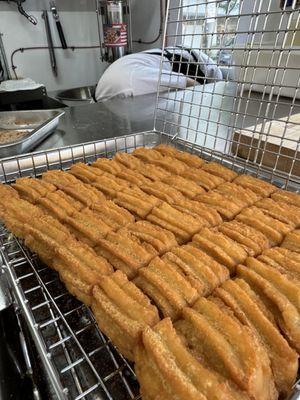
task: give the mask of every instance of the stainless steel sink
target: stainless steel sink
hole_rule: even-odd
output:
[[[91,101],[95,92],[95,86],[86,86],[84,87],[80,87],[66,90],[59,92],[56,96],[57,98],[61,100],[72,101]]]

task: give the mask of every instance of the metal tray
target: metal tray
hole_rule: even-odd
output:
[[[54,131],[58,125],[59,119],[65,112],[61,110],[39,110],[29,111],[18,111],[0,112],[0,129],[11,131],[26,131],[28,132],[24,137],[12,142],[0,144],[0,157],[7,157],[12,155],[21,154],[31,149],[37,145]]]

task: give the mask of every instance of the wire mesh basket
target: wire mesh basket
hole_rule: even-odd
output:
[[[192,147],[197,145],[214,155],[218,154],[222,158],[229,155],[234,163],[238,160],[243,163],[245,169],[254,164],[258,173],[263,169],[268,169],[274,177],[279,176],[283,177],[287,183],[291,180],[299,183],[300,94],[299,90],[300,74],[300,2],[285,0],[232,0],[228,1],[212,0],[201,1],[193,0],[174,0],[169,2],[164,44],[167,50],[175,49],[173,58],[162,57],[160,81],[158,89],[155,123],[155,129],[174,138],[180,138]],[[174,76],[174,66],[177,72],[185,71],[189,80],[187,90],[182,91],[182,76]],[[206,72],[207,79],[200,85],[196,79],[200,70]],[[165,67],[171,62],[172,68]]]
[[[62,148],[34,153],[0,160],[0,181],[9,183],[22,176],[38,176],[50,169],[67,169],[77,161],[90,162],[101,156],[111,157],[118,151],[130,152],[141,146],[151,147],[160,142],[172,141],[175,145],[208,159],[214,159],[241,173],[245,171],[287,189],[297,191],[300,187],[300,158],[299,154],[300,120],[300,68],[300,1],[258,0],[169,0],[167,7],[168,16],[164,36],[164,50],[172,52],[172,58],[162,57],[153,132],[145,132]],[[138,387],[132,367],[116,350],[107,338],[99,331],[90,310],[69,295],[55,273],[47,268],[25,249],[21,243],[2,227],[0,231],[0,243],[3,262],[15,296],[28,324],[44,365],[59,399],[139,399]],[[179,75],[184,69],[185,75]]]

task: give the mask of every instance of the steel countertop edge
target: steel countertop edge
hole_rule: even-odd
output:
[[[156,94],[151,95],[140,96],[135,98],[117,99],[110,100],[105,102],[81,104],[64,108],[65,114],[60,119],[59,124],[54,133],[47,138],[39,145],[30,151],[46,150],[76,144],[126,135],[128,134],[154,130],[154,112],[155,108]]]

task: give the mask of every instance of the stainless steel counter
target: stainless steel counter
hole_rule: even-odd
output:
[[[244,128],[260,123],[266,118],[280,118],[289,115],[292,99],[280,97],[276,107],[268,102],[267,95],[263,99],[260,93],[250,93],[245,91],[242,96],[236,94],[236,86],[234,82],[222,82],[215,84],[209,84],[175,92],[167,94],[161,93],[158,109],[158,118],[157,129],[171,134],[177,132],[179,137],[187,138],[209,148],[213,148],[226,153],[230,151],[232,133],[239,128]],[[43,150],[134,133],[152,130],[154,126],[154,113],[156,102],[156,93],[132,98],[111,100],[106,102],[73,106],[64,109],[66,114],[61,118],[58,128],[55,133],[33,150]],[[291,114],[300,113],[300,101],[296,101]]]
[[[134,98],[122,99],[117,99],[103,103],[97,103],[72,106],[64,109],[65,114],[61,119],[57,130],[34,150],[42,150],[101,139],[133,133],[152,130],[154,125],[154,112],[156,95],[147,95]]]

